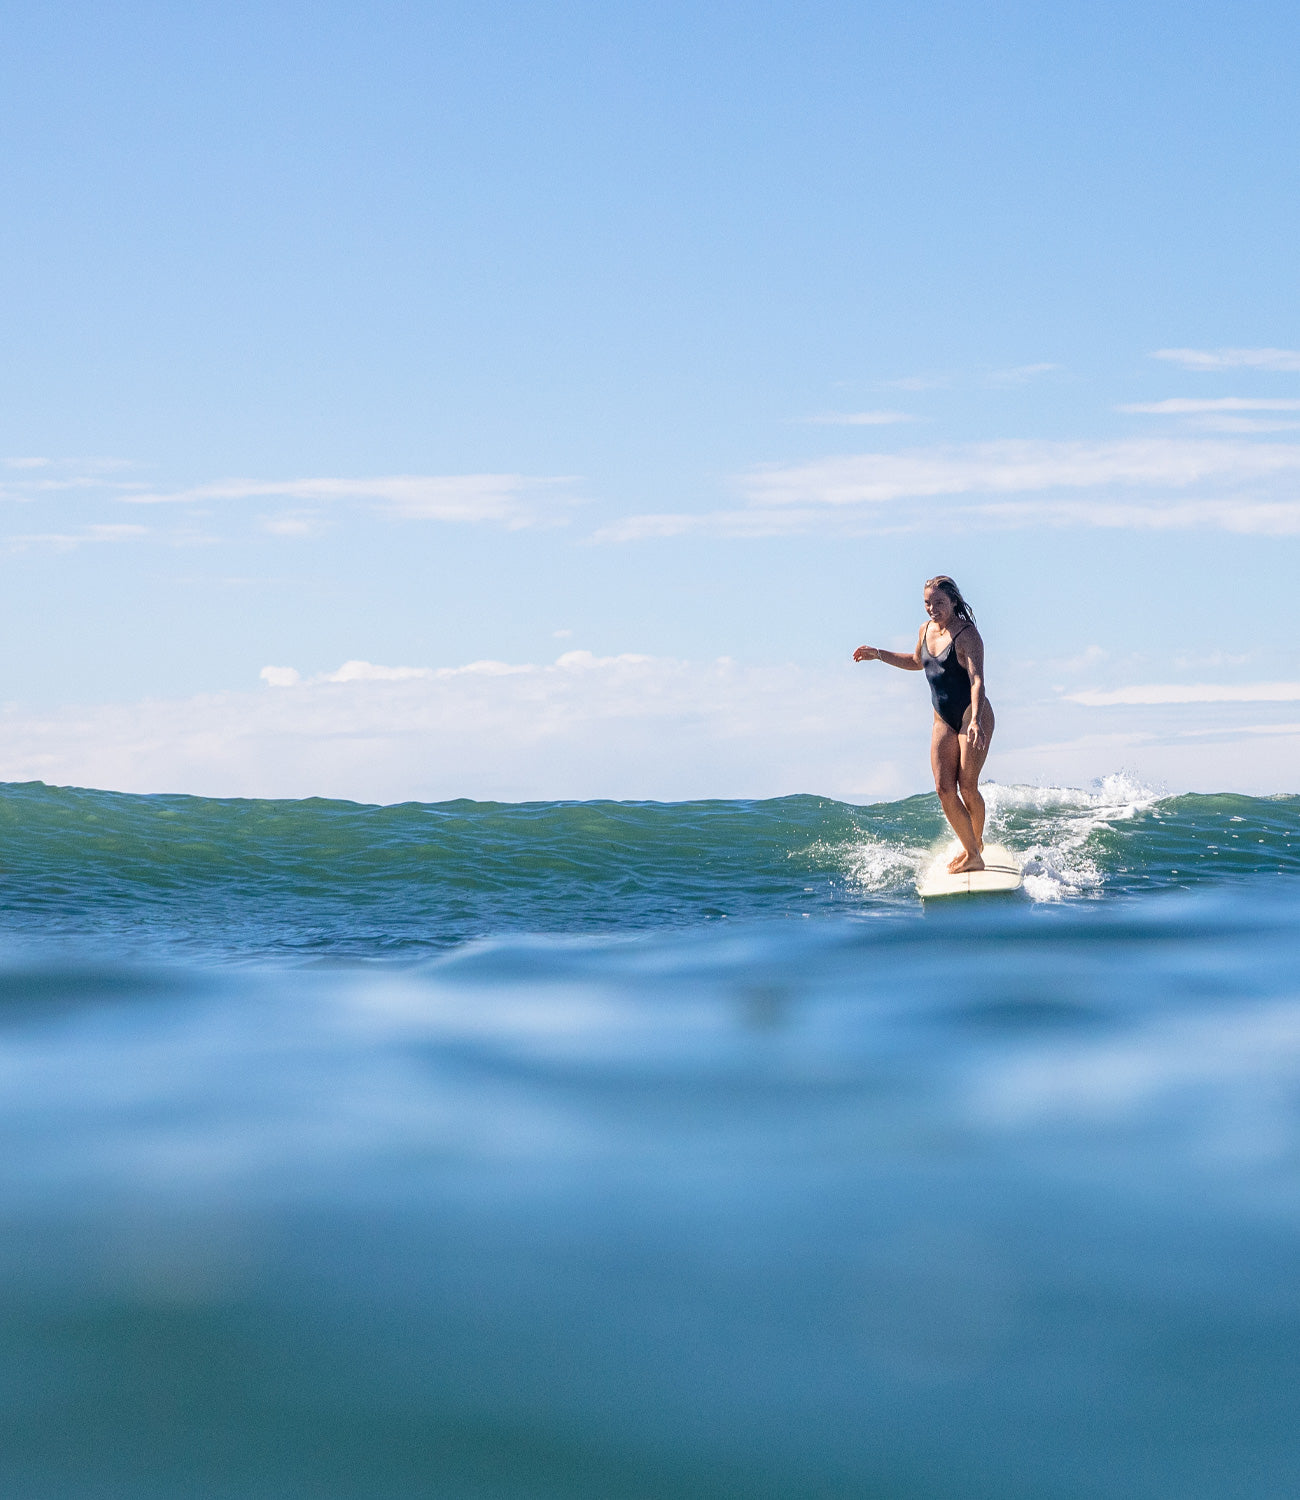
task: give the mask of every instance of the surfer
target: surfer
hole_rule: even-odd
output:
[[[994,727],[994,715],[984,691],[984,650],[973,612],[952,578],[941,574],[926,582],[923,597],[928,619],[920,631],[915,651],[911,655],[863,645],[854,652],[855,662],[878,660],[907,671],[924,671],[929,682],[934,712],[931,746],[931,763],[937,792],[947,819],[963,848],[947,866],[952,874],[984,869],[982,854],[986,808],[977,783],[986,759]]]

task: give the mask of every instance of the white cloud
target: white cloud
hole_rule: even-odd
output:
[[[978,527],[1011,530],[1039,526],[1148,531],[1211,529],[1242,535],[1300,536],[1300,502],[1209,501],[1151,505],[1107,502],[1100,500],[1043,500],[970,505],[944,512],[944,524],[953,531]],[[599,529],[590,540],[599,543],[624,543],[697,534],[730,539],[762,539],[793,535],[870,536],[893,535],[925,528],[929,514],[884,516],[862,509],[816,512],[800,508],[784,510],[752,510],[693,514],[637,515]]]
[[[1287,398],[1251,398],[1230,397],[1217,399],[1171,398],[1157,402],[1124,404],[1115,409],[1124,413],[1182,417],[1191,425],[1204,432],[1255,434],[1300,430],[1300,422],[1250,415],[1254,413],[1300,413],[1300,400]]]
[[[321,477],[286,480],[231,479],[172,491],[135,491],[120,498],[138,504],[202,503],[211,501],[278,498],[307,503],[352,502],[366,503],[398,518],[448,522],[500,524],[510,528],[562,522],[574,500],[561,492],[575,481],[565,477],[537,477],[506,473],[453,475],[395,475],[360,478]]]
[[[540,669],[530,664],[512,664],[489,659],[478,660],[461,666],[437,668],[405,666],[388,666],[356,659],[345,662],[334,672],[324,672],[305,678],[297,669],[278,666],[265,666],[258,676],[271,687],[291,687],[374,682],[401,682],[422,679],[440,679],[465,676],[499,677],[532,673]],[[613,664],[646,662],[652,658],[629,655],[611,658],[597,658],[587,651],[574,651],[562,655],[555,664],[556,669],[569,671]],[[558,636],[573,632],[556,632]]]
[[[349,660],[333,673],[326,674],[315,680],[333,683],[368,682],[392,682],[431,677],[433,669],[401,666],[392,667],[373,664],[362,660]]]
[[[673,538],[695,532],[706,532],[716,535],[732,536],[738,533],[729,528],[729,522],[747,520],[743,513],[649,513],[629,517],[599,528],[592,534],[591,541],[616,543]]]
[[[1181,670],[1186,670],[1194,667],[1203,668],[1207,667],[1242,666],[1251,660],[1252,653],[1215,650],[1203,652],[1198,652],[1192,655],[1180,655],[1173,658],[1173,664]]]
[[[1300,473],[1300,444],[1266,444],[1171,438],[1109,442],[1011,440],[952,447],[832,457],[803,464],[763,466],[743,478],[742,487],[751,503],[762,506],[840,506],[969,493],[1007,493],[1114,486],[1179,488],[1200,482],[1243,484],[1285,473]]]
[[[131,539],[149,534],[151,528],[136,524],[107,523],[89,525],[78,536],[78,540],[96,541],[114,541]]]
[[[889,410],[870,410],[858,412],[835,412],[818,414],[804,419],[808,424],[839,426],[884,426],[914,421],[915,417],[907,413]]]
[[[986,371],[979,377],[985,385],[998,386],[1012,386],[1025,384],[1043,375],[1059,371],[1064,368],[1060,363],[1049,361],[1039,361],[1016,366]],[[953,385],[953,375],[918,375],[891,379],[879,383],[883,388],[916,392],[947,388]]]
[[[1200,431],[1239,434],[1265,434],[1300,430],[1300,422],[1292,420],[1281,420],[1248,416],[1209,415],[1190,420]]]
[[[54,458],[39,456],[14,456],[3,460],[3,468],[18,471],[22,477],[0,486],[0,492],[13,498],[22,498],[33,493],[82,489],[98,489],[112,492],[140,488],[140,482],[106,477],[139,467],[131,460],[110,457]]]
[[[763,796],[811,790],[868,800],[918,790],[927,774],[928,706],[914,679],[865,673],[846,659],[842,663],[819,672],[789,666],[747,667],[725,660],[693,662],[628,653],[604,657],[576,650],[544,665],[486,661],[441,668],[380,668],[356,662],[306,682],[294,667],[267,667],[260,676],[277,690],[24,713],[10,704],[0,710],[0,777],[143,791],[173,790],[212,795],[287,796],[326,795],[378,801],[454,798]]]
[[[841,660],[821,668],[569,652],[546,664],[482,661],[447,667],[385,668],[356,661],[307,681],[293,666],[267,667],[262,690],[28,711],[11,703],[0,706],[0,778],[155,792],[267,797],[331,796],[366,801],[620,797],[625,798],[762,797],[804,791],[866,802],[928,790],[929,703],[918,676],[849,664],[847,642]],[[1124,721],[1123,732],[1093,733],[1098,717],[1090,706],[1042,693],[1041,676],[1008,667],[997,695],[1000,723],[989,772],[994,779],[1063,786],[1126,767],[1139,778],[1211,790],[1274,791],[1295,785],[1295,750],[1285,727],[1258,726],[1198,738],[1150,713]]]
[[[291,512],[260,517],[258,523],[261,529],[270,535],[297,538],[319,534],[327,526],[323,519],[317,514],[298,512]]]
[[[1237,735],[1300,737],[1300,723],[1282,723],[1280,724],[1249,725],[1235,726],[1232,732]],[[1182,734],[1187,737],[1200,737],[1223,734],[1222,727],[1183,730]]]
[[[1300,399],[1284,398],[1253,398],[1228,397],[1224,398],[1173,398],[1151,403],[1137,403],[1121,405],[1116,408],[1120,412],[1146,414],[1171,415],[1269,411],[1276,412],[1289,412],[1300,411]]]
[[[1065,695],[1067,701],[1090,707],[1128,705],[1152,706],[1221,703],[1300,702],[1300,682],[1266,682],[1250,684],[1140,684],[1112,690],[1086,690]]]
[[[1059,663],[1060,669],[1069,672],[1075,672],[1093,667],[1110,656],[1105,649],[1094,643],[1087,646],[1082,652],[1065,659]]]
[[[991,372],[986,377],[987,383],[994,385],[1017,385],[1024,384],[1038,376],[1060,370],[1062,366],[1053,362],[1037,362]]]
[[[1171,348],[1154,351],[1152,357],[1177,364],[1189,370],[1204,372],[1246,368],[1285,372],[1300,372],[1300,351],[1267,347],[1263,348],[1221,348],[1213,350],[1201,350],[1189,348]]]
[[[21,502],[48,495],[87,490],[110,494],[114,499],[130,498],[139,485],[121,481],[107,481],[96,473],[81,473],[58,478],[45,476],[0,483],[0,498]]]
[[[1103,501],[1044,501],[975,506],[963,514],[968,524],[994,525],[1012,528],[1038,525],[1061,526],[1084,526],[1106,529],[1162,531],[1204,529],[1221,530],[1240,535],[1290,536],[1300,534],[1300,501],[1254,501],[1234,499],[1163,504],[1130,504]]]
[[[130,524],[91,524],[79,531],[18,534],[0,537],[0,548],[11,553],[20,553],[31,548],[49,548],[56,551],[71,551],[88,544],[99,544],[132,540],[151,534],[149,527]]]
[[[951,385],[952,381],[951,377],[946,375],[931,376],[919,375],[893,379],[882,382],[883,387],[914,392],[945,388]]]
[[[429,678],[435,675],[433,669],[401,666],[392,667],[374,664],[363,660],[351,660],[344,663],[334,672],[323,673],[304,679],[296,668],[269,665],[262,669],[259,676],[269,686],[275,688],[287,688],[326,683],[393,682]]]
[[[1236,491],[1300,475],[1300,444],[1170,437],[1110,442],[1010,441],[832,457],[791,465],[768,465],[751,471],[738,481],[748,508],[709,513],[653,513],[629,517],[599,529],[593,540],[617,542],[673,537],[696,532],[732,537],[762,537],[814,532],[858,534],[914,530],[930,524],[932,513],[922,502],[941,497],[1036,494],[1035,500],[978,500],[944,512],[945,525],[1079,525],[1132,529],[1218,528],[1243,533],[1280,535],[1300,533],[1300,500],[1242,497],[1153,502],[1128,498],[1134,490],[1178,490],[1208,484]],[[1099,492],[1083,500],[1051,493],[1064,490]]]

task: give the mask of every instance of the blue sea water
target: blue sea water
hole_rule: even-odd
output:
[[[33,785],[0,787],[0,1494],[24,1500],[425,1500],[834,1500],[867,1497],[1283,1497],[1300,1488],[1300,797],[1161,797],[1117,777],[1088,790],[991,787],[992,832],[1026,861],[1021,896],[921,909],[913,881],[944,833],[933,797],[863,808],[807,796],[768,802],[359,805],[139,797]]]

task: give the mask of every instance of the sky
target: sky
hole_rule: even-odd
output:
[[[1300,546],[1300,10],[1280,4],[573,4],[121,4],[4,4],[0,64],[0,389],[0,779],[213,795],[451,798],[766,796],[808,791],[867,803],[927,789],[930,709],[921,677],[849,661],[856,644],[913,645],[925,578],[953,574],[979,615],[998,726],[987,774],[998,781],[1070,786],[1121,773],[1166,790],[1300,791],[1300,675],[1292,603]]]

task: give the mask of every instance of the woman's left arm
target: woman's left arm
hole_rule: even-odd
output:
[[[985,737],[981,721],[981,711],[985,701],[984,680],[984,648],[978,629],[973,626],[962,633],[957,643],[959,660],[968,672],[971,685],[971,718],[966,732],[968,740],[973,748],[978,749],[982,747]]]

